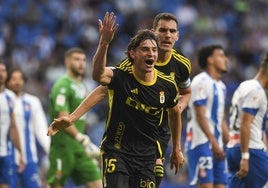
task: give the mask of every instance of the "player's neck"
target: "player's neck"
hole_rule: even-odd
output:
[[[67,74],[70,78],[76,82],[81,82],[82,78],[82,77],[83,76],[74,74],[71,72],[67,72]]]
[[[215,80],[219,81],[222,77],[222,73],[219,72],[214,69],[207,69],[206,72]]]
[[[16,92],[14,90],[14,92],[17,97],[21,97],[23,94],[23,92],[22,91]]]
[[[5,87],[4,83],[3,85],[2,83],[0,86],[0,93],[4,91]]]
[[[158,54],[158,58],[157,62],[162,63],[160,62],[164,62],[168,60],[171,54],[171,51],[166,52],[168,51],[159,50]]]
[[[153,71],[146,71],[148,72],[144,71],[140,71],[136,68],[133,66],[133,72],[135,77],[140,80],[144,82],[149,82],[153,81],[155,77],[155,72],[153,68]]]
[[[268,80],[267,76],[260,73],[258,73],[255,77],[255,79],[259,81],[259,82],[262,86],[264,88],[268,88]]]

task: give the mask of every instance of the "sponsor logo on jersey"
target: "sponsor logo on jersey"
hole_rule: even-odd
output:
[[[136,110],[143,111],[144,113],[152,115],[157,116],[162,114],[162,110],[164,110],[162,108],[158,108],[150,106],[149,106],[129,97],[126,100],[126,104],[136,109]]]
[[[147,179],[148,180],[140,179],[140,188],[155,188],[156,187],[155,183],[151,180]]]

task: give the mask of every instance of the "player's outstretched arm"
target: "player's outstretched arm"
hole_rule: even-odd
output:
[[[54,121],[49,125],[47,134],[48,136],[52,136],[56,134],[57,132],[66,128],[72,125],[72,121],[71,123],[70,118],[69,116],[63,116],[61,117],[60,117],[56,119],[54,119]]]
[[[77,120],[87,112],[94,106],[101,101],[106,97],[108,88],[105,86],[101,86],[101,85],[97,87],[92,91],[88,95],[81,103],[70,115],[70,120],[71,122],[75,122]]]
[[[77,120],[87,112],[95,105],[101,101],[106,97],[107,93],[107,87],[105,86],[99,86],[93,90],[82,102],[70,115],[65,115],[61,116],[58,118],[54,119],[54,120],[50,125],[48,129],[47,135],[49,136],[53,136],[54,135],[59,131],[67,128],[73,126],[73,123]],[[73,138],[77,134],[73,133],[75,134],[70,134]]]

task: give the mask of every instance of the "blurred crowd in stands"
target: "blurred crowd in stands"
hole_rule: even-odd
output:
[[[53,81],[65,72],[63,61],[65,51],[70,47],[77,46],[84,48],[88,55],[88,73],[85,78],[90,90],[97,85],[91,78],[90,72],[92,56],[97,48],[98,34],[98,19],[102,19],[106,11],[113,11],[117,16],[117,20],[120,26],[109,51],[108,64],[113,65],[117,63],[122,59],[129,40],[139,29],[152,27],[152,22],[155,15],[160,12],[170,12],[176,15],[179,21],[180,38],[175,47],[192,61],[192,76],[198,73],[199,69],[196,62],[196,51],[202,45],[210,43],[219,43],[225,48],[230,61],[229,71],[223,79],[227,86],[227,107],[234,90],[242,80],[252,77],[256,72],[256,67],[262,54],[268,51],[268,0],[262,0],[147,0],[30,0],[0,0],[0,55],[9,66],[20,66],[26,73],[28,77],[27,91],[38,96],[41,100],[46,111],[48,107],[48,94]],[[106,116],[107,104],[105,100],[89,112],[88,120],[89,128],[88,133],[96,144],[100,143]],[[167,159],[167,173],[166,180],[163,185],[184,187],[187,183],[187,166],[175,177],[169,170]],[[186,114],[184,124],[186,126]]]

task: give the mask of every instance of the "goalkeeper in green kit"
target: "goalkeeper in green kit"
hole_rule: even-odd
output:
[[[76,126],[71,126],[51,137],[51,145],[49,157],[50,166],[48,173],[48,182],[51,187],[63,187],[70,177],[76,185],[84,185],[88,188],[101,188],[102,186],[101,176],[99,167],[94,158],[99,155],[99,151],[98,147],[91,143],[90,138],[84,133],[86,116],[83,116],[73,124]],[[84,51],[79,48],[70,48],[65,54],[65,58],[66,74],[57,80],[53,86],[50,93],[50,103],[49,110],[50,120],[52,121],[56,118],[67,115],[75,109],[84,99],[87,95],[88,92],[86,87],[82,80],[86,70],[86,56]],[[92,151],[88,151],[90,147]]]

